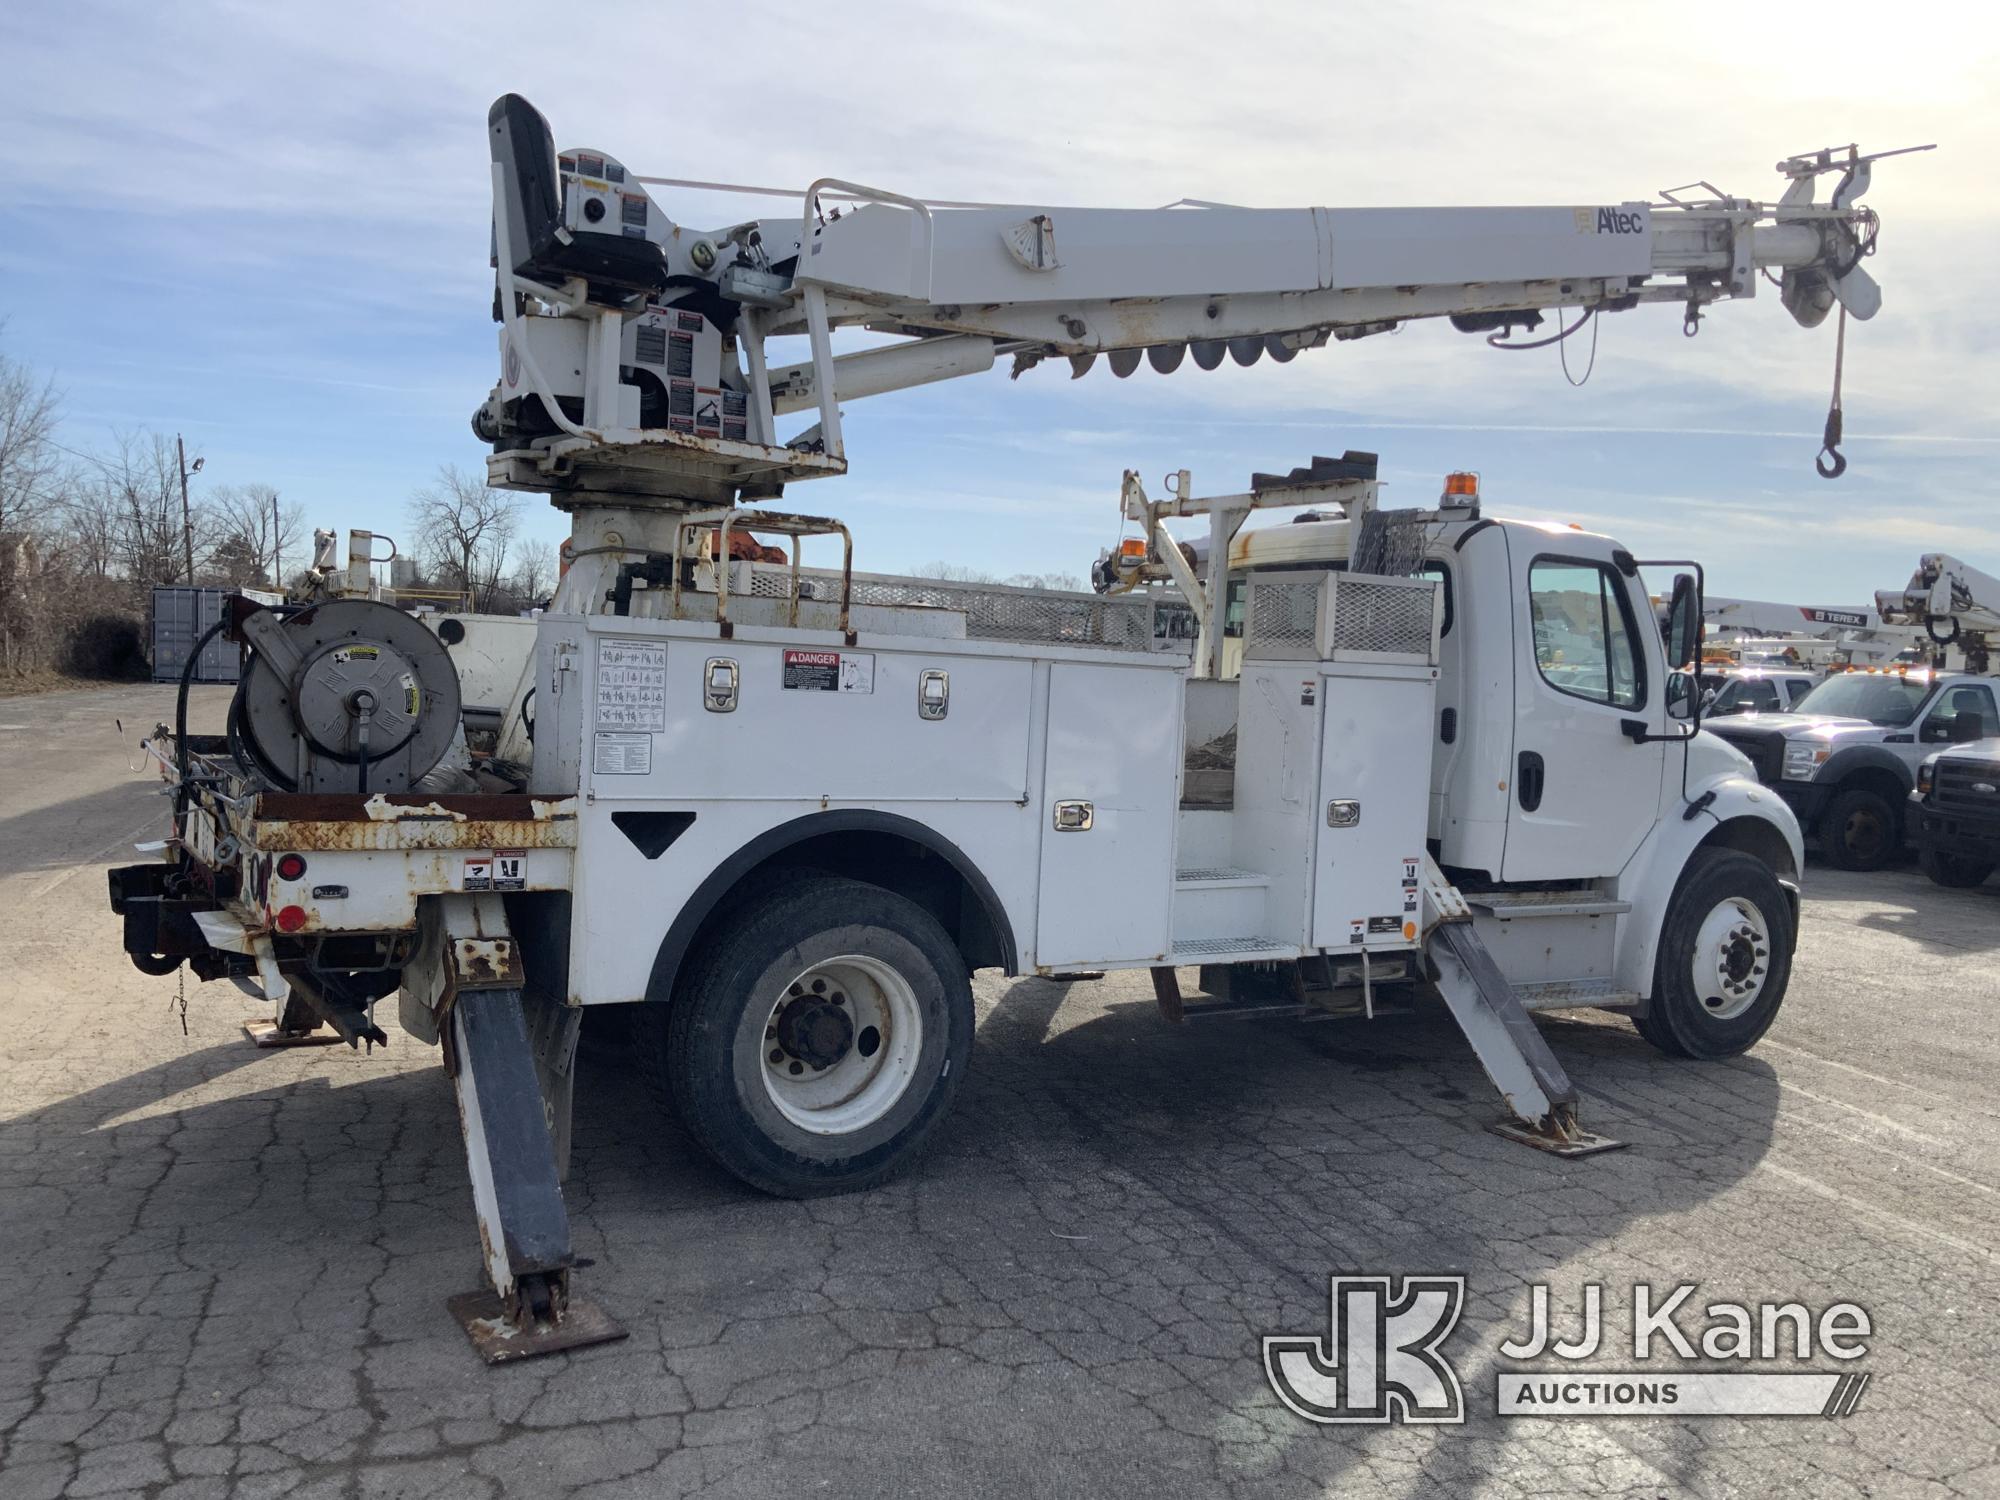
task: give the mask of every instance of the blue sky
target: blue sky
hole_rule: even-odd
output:
[[[1061,362],[848,405],[849,477],[794,488],[792,503],[850,521],[863,567],[889,571],[943,558],[995,571],[1082,571],[1115,533],[1119,474],[1189,468],[1204,491],[1351,446],[1380,451],[1391,504],[1428,502],[1447,468],[1479,468],[1491,510],[1583,521],[1648,554],[1704,557],[1715,593],[1833,603],[1903,583],[1921,550],[1949,550],[2000,568],[2000,514],[1986,477],[2000,458],[1993,161],[2000,158],[1999,25],[1968,7],[1819,5],[1811,13],[1734,13],[1723,26],[1664,28],[1645,7],[1597,13],[1581,28],[1570,4],[1265,5],[1221,13],[1213,5],[877,4],[756,12],[664,4],[308,6],[17,0],[0,11],[0,314],[5,352],[56,376],[78,447],[138,426],[185,433],[214,484],[268,482],[307,506],[312,524],[398,532],[407,498],[442,463],[480,463],[466,419],[493,382],[484,111],[497,93],[522,91],[550,117],[560,143],[596,145],[653,174],[792,185],[833,174],[931,197],[1146,206],[1189,196],[1257,205],[1621,201],[1701,177],[1742,196],[1776,196],[1778,156],[1852,138],[1874,148],[1937,140],[1938,153],[1884,163],[1868,201],[1882,213],[1882,315],[1850,329],[1846,396],[1850,474],[1830,485],[1811,473],[1831,375],[1833,328],[1797,330],[1770,294],[1718,309],[1692,342],[1665,307],[1605,319],[1595,374],[1581,391],[1566,386],[1553,352],[1501,355],[1440,325],[1308,354],[1288,365],[1069,380]],[[795,207],[661,190],[669,214],[698,227]],[[563,519],[537,499],[525,511],[528,533],[553,542]]]

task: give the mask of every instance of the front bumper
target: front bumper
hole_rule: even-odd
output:
[[[1912,796],[1907,820],[1910,840],[1920,850],[2000,861],[2000,816],[1989,817],[1957,811],[1946,813],[1938,811]]]
[[[1803,830],[1810,833],[1814,830],[1831,797],[1831,787],[1817,782],[1780,780],[1769,785],[1793,812]]]

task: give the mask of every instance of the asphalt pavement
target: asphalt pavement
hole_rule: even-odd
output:
[[[138,735],[172,710],[167,688],[135,687],[0,701],[0,1239],[12,1289],[0,1331],[0,1496],[619,1496],[1457,1496],[2000,1495],[2000,1431],[1993,1405],[2000,1072],[2000,889],[1939,891],[1909,867],[1863,877],[1812,867],[1791,998],[1770,1036],[1748,1056],[1718,1065],[1668,1061],[1614,1017],[1544,1019],[1545,1034],[1583,1091],[1585,1123],[1629,1148],[1580,1161],[1558,1161],[1485,1132],[1498,1104],[1463,1042],[1441,1017],[1166,1027],[1141,976],[1070,985],[980,976],[976,1054],[957,1108],[917,1171],[869,1194],[799,1204],[758,1197],[711,1166],[648,1104],[615,1016],[592,1017],[582,1055],[570,1200],[584,1290],[631,1330],[627,1341],[507,1368],[481,1366],[443,1302],[478,1283],[477,1240],[454,1107],[435,1052],[392,1028],[388,1048],[255,1051],[239,1026],[264,1010],[229,985],[189,986],[184,1035],[176,980],[142,976],[123,959],[100,872],[165,827],[157,783],[133,769]],[[1532,1285],[1548,1284],[1568,1332],[1585,1282],[1603,1286],[1609,1331],[1596,1367],[1628,1370],[1631,1289],[1699,1283],[1682,1324],[1698,1331],[1707,1301],[1859,1303],[1874,1328],[1861,1359],[1773,1365],[1871,1375],[1849,1417],[1498,1417],[1499,1342],[1526,1329]],[[1262,1336],[1327,1334],[1332,1274],[1463,1275],[1465,1316],[1442,1347],[1464,1384],[1463,1424],[1317,1425],[1285,1409],[1264,1377]],[[224,690],[197,694],[196,728],[216,728]]]

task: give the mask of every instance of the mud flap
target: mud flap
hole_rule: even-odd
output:
[[[1429,950],[1439,990],[1487,1074],[1514,1115],[1488,1126],[1497,1134],[1561,1156],[1580,1156],[1621,1147],[1624,1143],[1589,1134],[1577,1126],[1577,1091],[1469,921],[1446,921],[1433,928]]]

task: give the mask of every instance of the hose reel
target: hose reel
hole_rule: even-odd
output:
[[[436,766],[453,742],[462,710],[457,669],[445,645],[413,617],[388,604],[362,599],[337,599],[284,615],[267,609],[249,610],[235,622],[253,648],[229,716],[231,745],[250,768],[281,789],[305,792],[395,792],[407,790]]]

